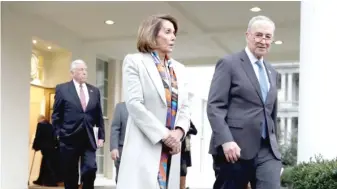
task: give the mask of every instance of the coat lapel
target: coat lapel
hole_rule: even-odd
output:
[[[274,89],[275,86],[276,88],[276,83],[274,83],[273,78],[272,72],[269,70],[271,70],[270,65],[265,62],[264,63],[266,70],[266,71],[270,85],[269,90],[267,94],[266,101],[267,101],[271,94],[273,89]]]
[[[250,81],[254,87],[260,98],[263,103],[262,91],[261,93],[261,91],[259,83],[257,78],[253,67],[245,51],[244,50],[241,54],[241,64],[245,71]]]
[[[70,81],[68,87],[69,87],[69,91],[72,96],[74,100],[74,104],[81,110],[83,111],[81,104],[80,99],[78,95],[73,81]]]
[[[143,61],[142,61],[145,66],[150,77],[160,97],[164,103],[166,106],[167,104],[165,96],[165,91],[162,79],[160,75],[152,57],[150,54],[143,54]]]
[[[179,67],[178,67],[176,62],[173,59],[172,61],[172,66],[177,79],[178,92],[178,108],[179,110],[179,108],[181,104],[182,103],[179,103],[180,102],[182,102],[183,94],[182,96],[182,91],[184,88],[181,78],[183,77],[183,75],[180,71]]]
[[[91,86],[87,84],[86,84],[89,96],[89,100],[86,107],[86,111],[89,110],[90,106],[94,105],[93,104],[94,93],[93,90],[92,86]]]

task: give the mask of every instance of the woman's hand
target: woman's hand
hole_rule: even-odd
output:
[[[180,152],[181,150],[181,140],[184,134],[185,133],[181,130],[183,129],[178,128],[178,129],[173,130],[169,132],[169,134],[163,141],[165,145],[172,149],[171,154],[176,154]]]
[[[181,151],[181,143],[178,143],[180,144],[175,147],[171,149],[170,154],[174,155],[180,153]]]

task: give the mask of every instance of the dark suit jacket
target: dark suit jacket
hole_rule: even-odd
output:
[[[255,157],[260,149],[261,137],[261,124],[265,118],[268,128],[269,138],[272,150],[275,156],[279,159],[280,155],[276,138],[277,100],[277,85],[276,85],[278,74],[268,62],[264,62],[270,84],[270,88],[265,103],[263,102],[261,93],[259,83],[251,63],[245,51],[227,56],[217,62],[209,93],[207,111],[208,117],[213,131],[210,144],[210,153],[214,155],[219,153],[223,153],[221,145],[227,142],[234,141],[238,144],[241,149],[241,159],[251,159]]]
[[[110,145],[110,151],[112,151],[114,149],[118,149],[121,151],[124,143],[125,133],[128,117],[128,113],[125,102],[122,102],[117,104],[115,109],[113,118],[111,126]]]
[[[33,144],[33,149],[37,151],[40,150],[42,151],[47,150],[54,150],[57,145],[56,136],[55,138],[53,126],[47,121],[43,121],[43,122],[38,123],[37,127]]]
[[[90,142],[92,148],[97,149],[93,128],[95,125],[99,128],[98,131],[98,139],[104,139],[105,136],[104,131],[104,124],[101,105],[100,94],[99,89],[89,84],[86,84],[88,90],[89,96],[89,101],[86,107],[86,111],[83,111],[80,101],[80,99],[78,95],[73,81],[71,81],[66,83],[60,84],[56,86],[56,91],[52,117],[52,125],[56,128],[56,132],[59,137],[60,142],[65,144],[72,145],[78,143],[77,135],[82,129],[86,129]]]

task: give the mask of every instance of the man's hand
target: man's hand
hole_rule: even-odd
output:
[[[115,160],[119,159],[119,153],[118,149],[113,149],[111,152],[111,156],[112,160],[117,161]]]
[[[104,141],[103,139],[98,139],[97,146],[100,147],[98,148],[103,147]]]
[[[225,156],[227,161],[230,162],[235,163],[240,158],[240,154],[241,150],[239,146],[238,146],[236,142],[227,142],[222,145]]]

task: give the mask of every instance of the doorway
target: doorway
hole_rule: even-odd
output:
[[[30,115],[29,142],[29,172],[31,169],[31,173],[29,183],[31,183],[37,178],[39,174],[41,161],[42,157],[40,151],[36,152],[34,158],[34,152],[35,152],[32,148],[33,143],[35,136],[37,125],[37,120],[39,115],[44,115],[50,122],[51,120],[52,108],[54,100],[55,90],[54,88],[47,88],[31,84],[30,89]]]

